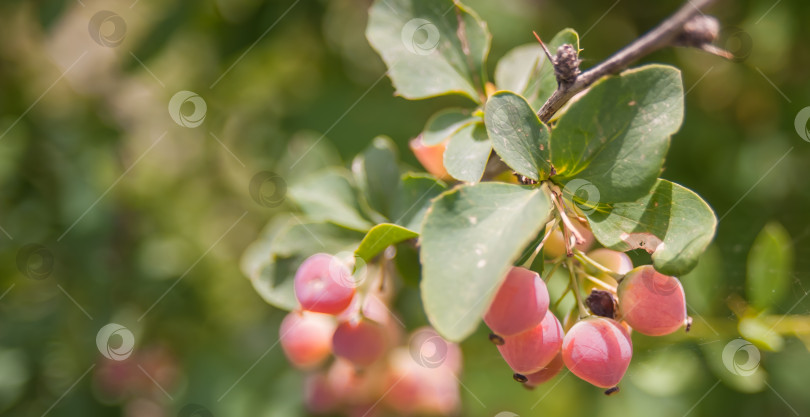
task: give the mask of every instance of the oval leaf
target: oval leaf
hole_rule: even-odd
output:
[[[399,187],[400,175],[398,165],[398,153],[395,145],[390,138],[383,136],[377,136],[366,150],[355,158],[352,164],[352,169],[357,183],[363,192],[370,208],[390,219],[392,209],[392,203],[395,199]]]
[[[445,183],[427,174],[409,173],[402,177],[400,189],[395,200],[393,216],[394,223],[414,231],[420,231],[424,217],[431,203],[431,200],[446,190],[447,186]]]
[[[333,168],[311,175],[304,179],[295,183],[288,189],[288,194],[291,198],[311,220],[319,222],[330,221],[346,227],[362,231],[366,231],[373,225],[360,214],[360,209],[357,203],[357,197],[350,181],[350,174],[343,169]]]
[[[680,73],[676,68],[660,65],[650,65],[626,71],[615,77],[604,78],[593,85],[584,95],[574,102],[559,119],[552,134],[551,160],[557,174],[554,178],[564,184],[574,178],[589,181],[610,201],[629,201],[645,195],[653,185],[661,171],[669,144],[669,137],[678,130],[683,118],[683,88]]]
[[[776,222],[771,222],[764,227],[755,240],[748,255],[747,262],[746,294],[749,302],[757,309],[762,310],[773,306],[783,299],[790,286],[794,255],[792,241],[788,232],[782,225]]]
[[[375,226],[368,232],[361,242],[359,246],[354,253],[368,263],[378,254],[384,250],[389,246],[406,240],[418,237],[418,233],[398,225],[387,223],[383,223]]]
[[[533,239],[548,220],[550,213],[550,201],[544,188],[532,188],[500,183],[480,183],[475,185],[458,187],[443,194],[435,200],[426,217],[422,232],[420,257],[423,268],[421,287],[424,307],[431,324],[448,340],[459,341],[474,332],[485,310],[512,264],[521,254],[524,247]]]
[[[425,145],[431,146],[440,144],[449,138],[465,126],[474,123],[481,118],[471,116],[469,110],[451,108],[440,111],[433,115],[427,122],[422,134],[422,140]]]
[[[659,179],[651,191],[637,201],[616,203],[601,203],[593,210],[584,210],[596,239],[605,246],[611,249],[622,251],[640,248],[651,253],[655,268],[662,273],[670,275],[679,275],[687,273],[695,267],[698,259],[714,236],[717,221],[713,211],[698,195],[686,188],[671,182]]]
[[[537,181],[546,180],[550,174],[549,153],[549,131],[546,125],[542,123],[524,98],[511,92],[503,91],[495,94],[487,101],[485,117],[486,130],[492,142],[492,146],[507,165],[518,173]]]
[[[474,183],[480,180],[485,170],[492,148],[483,123],[465,126],[451,137],[444,154],[443,161],[448,173],[456,179]]]
[[[484,67],[490,44],[490,35],[485,24],[474,12],[451,0],[376,0],[370,10],[366,35],[372,47],[379,53],[389,69],[388,74],[396,89],[397,94],[409,99],[419,99],[448,94],[462,94],[477,102],[481,101],[485,78]]]

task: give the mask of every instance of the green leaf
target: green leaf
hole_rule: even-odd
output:
[[[422,140],[425,145],[431,146],[440,144],[453,135],[465,126],[480,120],[480,118],[471,116],[469,110],[450,108],[435,113],[428,121],[422,133]]]
[[[423,269],[421,288],[424,307],[431,324],[446,338],[453,341],[461,341],[475,330],[485,310],[512,264],[520,256],[523,249],[537,235],[549,218],[551,207],[546,188],[531,188],[515,185],[490,182],[458,187],[444,193],[436,199],[426,217],[422,231],[420,256]]]
[[[352,164],[352,169],[358,185],[363,192],[370,207],[387,218],[391,218],[392,206],[399,188],[400,176],[398,162],[397,148],[390,138],[383,136],[377,136],[366,150],[355,158]]]
[[[447,187],[445,183],[427,174],[414,173],[410,173],[402,176],[401,186],[396,198],[392,218],[395,223],[408,229],[416,231],[421,231],[424,216],[431,204],[431,200],[446,190]]]
[[[458,180],[475,183],[480,180],[485,170],[491,152],[492,146],[483,123],[476,123],[464,127],[452,136],[444,152],[443,163],[449,174]]]
[[[261,270],[266,264],[272,261],[272,242],[281,231],[286,229],[293,216],[288,213],[282,213],[272,218],[264,228],[256,240],[247,247],[244,252],[240,261],[240,271],[247,277],[252,280],[256,279],[260,276]]]
[[[354,253],[368,263],[378,254],[384,250],[389,246],[406,240],[418,237],[418,233],[398,225],[387,223],[383,223],[375,226],[368,232],[361,242],[359,246]]]
[[[242,260],[242,269],[250,278],[254,288],[265,301],[272,305],[285,310],[295,309],[298,304],[294,293],[293,280],[296,270],[307,257],[319,252],[336,254],[341,251],[352,251],[363,237],[363,233],[345,228],[329,223],[301,223],[293,215],[272,221],[260,239],[249,247]]]
[[[627,201],[638,198],[648,192],[660,174],[669,145],[669,137],[678,130],[683,118],[683,88],[680,73],[676,68],[660,65],[650,65],[626,71],[618,76],[605,78],[595,83],[585,95],[573,102],[567,110],[559,119],[552,133],[551,160],[557,174],[554,179],[564,184],[575,178],[591,182],[608,201]]]
[[[341,168],[332,168],[309,176],[302,180],[295,183],[288,191],[288,195],[311,220],[318,222],[330,221],[339,225],[362,231],[366,231],[372,226],[370,222],[361,216],[359,207],[357,203],[357,196],[352,186],[349,172]]]
[[[389,69],[388,73],[398,94],[408,99],[420,99],[449,94],[462,94],[477,102],[481,102],[485,80],[485,61],[489,50],[491,38],[485,23],[474,12],[451,0],[376,0],[370,9],[366,36],[373,48],[378,52]]]
[[[498,89],[514,91],[526,98],[533,108],[539,108],[551,95],[557,89],[557,83],[553,68],[539,44],[535,42],[517,47],[511,50],[499,60],[495,72],[495,79]],[[557,33],[547,46],[553,55],[558,48],[564,44],[570,44],[579,51],[579,37],[573,29],[565,29]]]
[[[584,211],[595,237],[606,247],[623,252],[638,248],[644,249],[652,254],[652,258],[655,268],[662,273],[670,275],[679,275],[687,273],[695,267],[698,259],[714,236],[717,221],[713,211],[698,195],[686,188],[671,182],[659,179],[651,191],[636,201],[616,203],[600,203],[595,210]]]
[[[770,222],[764,227],[755,240],[748,255],[747,262],[746,294],[749,303],[759,310],[767,309],[774,306],[784,298],[790,286],[794,255],[794,251],[791,238],[787,230],[779,222]]]
[[[507,165],[520,174],[538,181],[548,179],[551,167],[549,163],[549,131],[546,125],[542,123],[524,98],[511,92],[502,91],[495,94],[488,100],[486,105],[485,120],[486,128],[494,149]]]

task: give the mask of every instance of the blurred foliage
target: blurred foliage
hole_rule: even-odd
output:
[[[395,96],[382,64],[364,37],[368,0],[274,1],[244,0],[177,1],[7,0],[0,3],[0,313],[0,413],[7,415],[173,416],[190,403],[203,405],[215,416],[301,416],[301,373],[290,369],[275,343],[282,312],[267,305],[240,272],[238,259],[272,216],[290,210],[289,202],[270,208],[251,198],[250,181],[258,172],[275,171],[289,183],[322,165],[295,161],[316,140],[332,149],[319,157],[348,162],[380,133],[392,137],[404,160],[417,167],[406,145],[437,109],[467,105],[463,99],[447,97],[412,103]],[[683,280],[698,312],[710,314],[715,330],[736,329],[737,320],[725,301],[730,294],[744,294],[748,252],[768,221],[784,224],[796,257],[782,295],[768,307],[773,314],[809,313],[810,258],[809,187],[805,186],[810,147],[793,129],[796,112],[810,104],[808,1],[725,1],[713,11],[726,28],[719,45],[739,52],[741,59],[731,63],[692,49],[669,49],[644,59],[677,65],[683,72],[687,108],[683,127],[673,138],[663,177],[694,189],[714,207],[720,220],[717,237],[705,263]],[[806,388],[810,383],[810,355],[801,341],[786,338],[781,352],[761,352],[768,386],[742,385],[707,371],[721,366],[722,341],[709,331],[701,341],[635,338],[636,357],[619,395],[610,397],[567,374],[531,392],[519,388],[481,329],[464,343],[463,416],[491,416],[501,411],[595,416],[674,415],[802,415],[810,413]],[[507,50],[532,41],[532,29],[546,39],[568,26],[580,32],[584,68],[594,64],[643,33],[679,6],[680,1],[503,1],[467,1],[487,22],[494,36],[488,73]],[[95,340],[98,330],[110,321],[126,326],[136,338],[133,360],[114,364],[100,356]],[[196,92],[207,102],[206,118],[199,128],[178,127],[166,113],[170,98],[181,89]],[[109,9],[126,23],[124,36],[116,46],[102,46],[90,37],[92,16]],[[407,324],[415,326],[426,322],[415,290],[404,290],[397,306]],[[41,244],[46,250],[18,265],[18,256],[27,244]],[[99,28],[106,37],[114,34],[109,22]]]

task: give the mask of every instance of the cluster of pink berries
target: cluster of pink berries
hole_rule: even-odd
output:
[[[301,309],[287,314],[280,327],[280,343],[289,361],[297,367],[311,372],[306,379],[304,393],[308,411],[319,414],[341,412],[348,415],[373,416],[386,407],[399,415],[422,414],[452,414],[458,409],[460,401],[457,376],[461,370],[461,352],[457,345],[447,342],[430,328],[419,328],[411,334],[409,345],[401,345],[403,328],[389,308],[392,286],[381,282],[367,282],[351,272],[354,266],[337,256],[320,253],[307,258],[298,269],[294,278],[294,290]],[[334,358],[328,367],[323,367],[333,354]]]
[[[599,264],[623,275],[616,289],[593,290],[587,300],[588,312],[577,320],[570,316],[566,319],[566,330],[549,308],[549,296],[545,283],[536,272],[520,267],[513,267],[498,290],[483,319],[493,332],[490,337],[514,373],[514,379],[531,388],[549,380],[566,367],[578,377],[598,387],[609,389],[606,393],[615,392],[630,363],[633,349],[630,334],[633,329],[645,335],[657,336],[669,334],[688,324],[684,292],[678,278],[661,274],[649,265],[632,269],[632,263],[626,254],[606,249],[597,249],[589,254],[589,259],[598,259]]]

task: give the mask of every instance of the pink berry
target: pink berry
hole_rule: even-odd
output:
[[[636,268],[626,275],[618,287],[619,308],[622,319],[628,323],[632,328],[645,335],[656,336],[670,334],[686,324],[687,316],[685,296],[683,288],[680,282],[677,278],[659,273],[650,264]]]
[[[409,142],[409,146],[417,159],[430,174],[440,179],[448,179],[452,178],[448,173],[443,162],[443,157],[447,143],[446,141],[436,145],[429,146],[424,144],[420,135]]]
[[[609,388],[616,386],[624,375],[629,365],[632,355],[632,343],[629,335],[623,326],[611,319],[600,317],[589,317],[576,323],[565,336],[562,347],[562,355],[565,366],[578,377],[598,387]]]
[[[564,336],[562,327],[559,320],[548,310],[542,322],[531,329],[515,335],[503,337],[504,343],[497,347],[502,356],[513,371],[524,375],[533,373],[542,369],[550,363],[560,350]]]
[[[526,375],[522,375],[526,380],[523,384],[531,389],[546,382],[558,374],[564,366],[564,364],[561,353],[558,353],[551,362],[542,369],[536,372]]]
[[[493,332],[500,336],[508,336],[517,334],[537,326],[545,318],[549,304],[549,295],[545,284],[541,278],[536,272],[520,267],[512,267],[498,290],[493,300],[484,316],[484,320]]]
[[[279,330],[281,346],[290,362],[297,367],[305,369],[315,367],[330,355],[332,336],[336,327],[336,323],[332,317],[318,313],[304,312],[290,312],[283,320]]]
[[[298,269],[294,278],[294,292],[303,310],[335,315],[339,314],[351,304],[355,291],[355,283],[351,272],[345,263],[338,258],[328,254],[318,253],[307,258]]]
[[[334,412],[339,404],[339,400],[331,388],[325,375],[320,373],[307,376],[304,383],[304,402],[306,407],[311,413],[318,414],[324,414]]]
[[[328,370],[327,374],[327,378],[331,392],[345,404],[359,405],[377,401],[383,393],[382,388],[384,382],[386,369],[383,361],[376,363],[370,367],[359,369],[352,363],[342,358],[336,358]]]
[[[359,320],[340,323],[334,333],[332,340],[332,347],[335,355],[345,359],[360,367],[365,367],[372,364],[384,354],[388,344],[387,331],[384,326],[373,322],[369,320]]]
[[[393,349],[389,357],[389,373],[386,386],[386,391],[389,395],[384,396],[385,403],[399,415],[425,414],[430,415],[452,415],[457,412],[460,405],[458,381],[452,370],[445,366],[431,367],[414,358],[414,352],[402,347]]]

